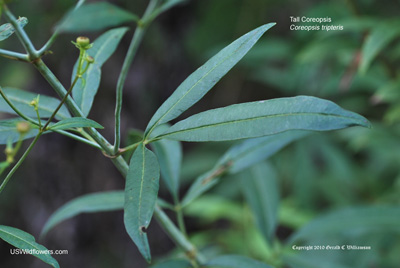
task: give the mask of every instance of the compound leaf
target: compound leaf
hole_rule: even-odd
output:
[[[180,115],[203,97],[229,70],[248,52],[262,35],[276,23],[269,23],[258,28],[244,35],[226,47],[208,61],[188,77],[175,91],[161,106],[156,112],[150,121],[145,132],[146,136],[158,125],[171,121]]]

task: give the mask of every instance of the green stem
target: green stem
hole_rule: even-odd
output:
[[[71,133],[63,130],[50,130],[52,131],[63,135],[81,142],[89,145],[93,147],[101,150],[101,147],[95,142],[94,142],[82,137]]]
[[[120,142],[121,136],[120,129],[121,115],[123,96],[123,90],[128,72],[130,68],[139,46],[147,29],[147,25],[141,26],[139,23],[131,41],[130,46],[127,53],[119,76],[117,84],[116,92],[115,125],[115,136],[114,149],[113,153],[117,154],[120,146]],[[152,12],[155,8],[159,0],[151,0],[143,16],[142,20],[145,20]]]
[[[182,208],[179,204],[177,205],[176,206],[175,212],[176,211],[178,225],[181,232],[187,237],[187,233],[185,225],[183,211],[182,212]]]
[[[16,164],[7,175],[6,177],[0,186],[0,193],[2,192],[11,178],[12,176],[15,172],[21,165],[28,155],[33,148],[36,143],[42,134],[42,132],[39,132],[38,134],[32,142],[19,160]]]
[[[33,62],[34,65],[51,86],[56,92],[60,98],[64,98],[65,94],[66,96],[67,91],[64,87],[51,71],[41,59],[38,60]],[[84,116],[77,104],[74,101],[70,96],[68,96],[65,102],[71,112],[74,116],[80,117],[84,117]]]
[[[39,125],[39,128],[42,128],[41,119],[41,117],[40,117],[38,109],[36,108],[35,110],[36,112]]]
[[[17,19],[14,16],[9,10],[6,4],[5,6],[5,3],[3,7],[4,11],[4,15],[9,23],[14,27],[16,35],[17,35],[25,49],[28,52],[30,61],[33,61],[38,58],[38,54],[31,41],[22,27],[17,23]]]
[[[138,141],[140,142],[137,142],[121,149],[119,150],[117,154],[121,154],[126,152],[132,150],[136,149],[139,145],[140,143],[141,145],[142,141]]]
[[[163,211],[157,205],[154,212],[155,217],[178,246],[183,249],[190,259],[200,263],[204,263],[204,258],[189,241],[179,230]],[[67,91],[51,71],[40,58],[31,62],[38,70],[61,98],[65,99],[65,103],[74,116],[84,117],[83,116],[82,112],[72,98],[68,96]],[[86,132],[99,144],[106,154],[112,155],[114,148],[95,128],[85,128]],[[40,131],[24,154],[8,175],[0,187],[0,193],[11,176],[22,163],[41,135]],[[124,178],[126,177],[129,167],[125,160],[120,156],[110,159],[120,172]],[[29,39],[20,27],[16,27],[16,31],[22,43],[26,42],[27,44],[31,43]],[[29,54],[29,58],[31,59],[36,56],[35,51],[31,50],[27,45],[26,49]],[[149,6],[155,6],[158,4],[159,0],[151,0]],[[7,10],[8,13],[13,17],[11,13]]]
[[[77,74],[73,82],[67,92],[64,96],[63,98],[57,107],[53,112],[52,114],[43,127],[42,129],[41,127],[42,132],[43,130],[44,132],[50,123],[54,118],[65,102],[72,91],[75,85],[79,78],[79,75]]]
[[[0,86],[0,94],[6,102],[17,114],[18,115],[22,118],[31,123],[35,125],[40,126],[38,122],[37,122],[31,118],[25,115],[18,109],[13,104],[8,98]]]
[[[12,155],[13,157],[17,154],[20,149],[22,145],[23,139],[25,135],[23,134],[21,134],[19,138],[13,151],[14,151]]]
[[[62,98],[66,95],[67,91],[43,61],[40,59],[33,62],[33,63],[38,70],[60,97]],[[109,144],[105,138],[94,128],[85,128],[86,132],[99,144],[104,152],[108,155],[113,155],[113,146]],[[69,95],[65,102],[65,103],[73,115],[79,117],[84,117],[83,113],[73,99]],[[111,160],[124,177],[125,178],[128,170],[128,166],[124,159],[121,156],[111,159]]]
[[[41,124],[39,120],[39,122],[37,122],[31,118],[25,115],[15,107],[11,101],[8,98],[0,86],[0,94],[6,102],[20,117],[33,124],[41,128]],[[101,148],[98,144],[94,142],[81,137],[65,131],[61,130],[50,130],[58,133],[74,139],[87,144],[96,148],[101,149]],[[40,121],[40,118],[38,114],[38,118]]]
[[[2,56],[6,58],[28,62],[29,60],[28,56],[27,54],[23,54],[15,52],[2,49],[0,49],[0,56]]]
[[[154,215],[160,224],[169,235],[176,245],[182,248],[185,252],[189,259],[195,260],[199,263],[204,263],[205,259],[196,249],[186,237],[186,236],[182,234],[172,221],[168,217],[163,210],[156,205],[155,212],[154,210]]]

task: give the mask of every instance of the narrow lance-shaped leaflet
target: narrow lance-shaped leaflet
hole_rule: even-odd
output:
[[[125,228],[132,239],[145,259],[149,262],[151,261],[151,256],[146,231],[150,223],[155,208],[159,186],[160,168],[156,156],[141,143],[135,151],[131,159],[128,173],[126,179],[125,194],[124,217]]]
[[[252,138],[271,135],[291,130],[302,130],[325,131],[345,128],[352,126],[357,126],[370,127],[368,120],[357,114],[343,109],[339,106],[332,102],[314,97],[306,96],[297,96],[299,97],[282,98],[264,101],[258,101],[233,105],[200,113],[192,116],[175,124],[164,133],[153,139],[169,138],[174,140],[204,142],[202,141],[219,141]]]
[[[258,28],[244,35],[223,49],[188,77],[175,91],[161,106],[156,112],[150,121],[145,132],[145,136],[148,137],[149,135],[156,126],[170,121],[176,118],[197,102],[248,52],[265,32],[276,24],[274,23],[269,23]]]

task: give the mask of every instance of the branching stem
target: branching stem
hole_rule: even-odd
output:
[[[115,138],[113,154],[117,154],[119,150],[121,137],[120,129],[121,127],[121,115],[123,96],[123,90],[127,75],[137,51],[148,25],[144,25],[138,24],[138,25],[131,41],[130,46],[127,53],[119,76],[117,84],[116,92],[115,125]],[[151,0],[141,20],[145,20],[154,10],[159,0]]]
[[[23,29],[16,24],[14,17],[5,5],[5,10],[6,18],[12,23],[16,30],[17,35],[28,53],[30,60],[51,86],[62,99],[59,106],[48,121],[29,146],[23,155],[7,176],[0,187],[1,192],[13,174],[25,159],[60,108],[65,103],[74,116],[84,117],[82,112],[76,103],[69,95],[77,79],[75,79],[68,91],[66,90],[52,72],[40,58],[40,57],[48,48],[51,44],[47,45],[38,52],[34,48],[29,38]],[[195,247],[175,225],[159,206],[157,205],[154,212],[154,216],[176,244],[183,249],[190,260],[197,266],[198,263],[204,263],[205,259],[200,253],[198,253]],[[95,128],[85,128],[85,130],[96,142],[107,155],[112,155],[119,146],[112,146]],[[125,160],[120,156],[110,159],[125,178],[129,167]],[[131,54],[132,59],[128,59],[126,65],[126,72],[129,67],[143,34],[139,32],[136,36],[137,41],[134,42]],[[151,13],[158,4],[160,0],[151,0],[144,16]],[[122,90],[126,76],[120,78],[119,94],[122,96]],[[117,102],[117,106],[123,103],[120,97]],[[120,119],[120,111],[116,114],[116,118]],[[140,24],[138,30],[146,25]],[[51,39],[55,39],[56,33]],[[80,0],[78,5],[84,1]],[[118,124],[118,134],[119,132],[119,122]],[[70,133],[66,135],[74,135]]]

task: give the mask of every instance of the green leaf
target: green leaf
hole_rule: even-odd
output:
[[[71,118],[65,119],[58,122],[50,126],[49,129],[54,130],[63,130],[67,129],[76,128],[90,127],[103,129],[103,126],[102,126],[98,123],[90,119],[79,117],[73,117]]]
[[[151,261],[151,256],[146,231],[150,223],[155,207],[159,186],[160,169],[155,155],[142,144],[138,146],[131,159],[128,172],[126,179],[125,194],[124,217],[125,228],[132,239],[145,259],[149,262]]]
[[[180,115],[203,97],[229,70],[248,52],[262,35],[276,23],[269,23],[258,28],[244,35],[226,47],[188,77],[175,91],[161,106],[156,112],[150,121],[145,132],[146,136],[158,125],[171,121]]]
[[[366,207],[348,208],[332,212],[317,218],[306,225],[291,236],[288,242],[290,244],[296,241],[306,241],[310,239],[321,237],[333,236],[337,237],[338,235],[350,232],[356,234],[388,233],[389,234],[400,233],[400,226],[397,221],[400,217],[400,208],[387,206],[370,206]]]
[[[230,163],[230,166],[228,172],[232,174],[236,173],[270,157],[290,143],[294,141],[302,138],[310,134],[311,132],[299,130],[294,130],[280,133],[273,135],[258,138],[248,139],[236,145],[231,147],[222,157],[218,162],[220,164],[218,165]]]
[[[370,34],[366,38],[362,48],[362,56],[361,63],[359,69],[361,73],[365,73],[376,56],[392,41],[398,36],[400,35],[400,21],[396,19],[397,20],[392,20],[383,22],[377,25],[372,30]]]
[[[25,120],[17,119],[7,119],[5,120],[1,120],[0,123],[0,144],[6,144],[10,141],[12,143],[18,141],[20,137],[20,133],[17,132],[17,130],[16,126],[18,122],[21,122]],[[29,132],[24,135],[23,139],[27,139],[36,136],[38,133],[38,129],[32,128]]]
[[[12,245],[20,249],[25,250],[30,254],[38,258],[44,262],[56,268],[60,267],[58,263],[51,255],[48,249],[41,245],[35,242],[35,238],[30,234],[18,229],[8,226],[0,225],[0,238]]]
[[[177,5],[188,1],[189,0],[167,0],[160,8],[161,12],[163,12]]]
[[[279,189],[276,172],[273,167],[269,164],[262,162],[252,167],[247,171],[244,172],[241,179],[242,187],[246,200],[250,207],[255,217],[256,225],[270,245],[272,245],[274,237],[275,230],[278,222],[277,221],[279,202]]]
[[[164,2],[161,6],[154,10],[154,12],[150,15],[148,20],[145,21],[147,22],[152,20],[158,16],[162,13],[168,10],[177,5],[188,1],[186,0],[166,0],[168,1],[164,1]]]
[[[16,107],[20,111],[27,116],[35,118],[37,117],[36,111],[35,111],[33,106],[30,105],[30,103],[33,99],[37,97],[37,94],[13,88],[3,88],[3,91],[8,98]],[[44,95],[40,95],[40,99],[38,107],[39,111],[40,118],[49,118],[58,106],[61,100],[55,98],[46,96]],[[6,103],[4,99],[0,95],[0,111],[9,113],[16,114],[12,108]],[[71,117],[66,107],[62,106],[58,112],[55,118],[59,120],[64,119]]]
[[[262,136],[271,135],[290,130],[304,130],[325,131],[345,128],[352,126],[359,126],[370,127],[370,123],[363,117],[355,113],[345,110],[341,108],[333,102],[313,97],[305,96],[297,96],[299,97],[282,98],[264,101],[259,101],[232,105],[227,107],[211,110],[194,115],[173,125],[168,131],[155,138],[165,138],[186,141],[219,141],[258,137]]]
[[[72,92],[73,97],[83,113],[86,117],[88,115],[91,109],[94,99],[99,87],[101,78],[101,67],[115,51],[121,39],[129,28],[124,27],[122,28],[112,29],[103,34],[95,40],[92,47],[86,53],[94,58],[95,62],[91,64],[80,80],[76,84]],[[74,80],[77,71],[78,61],[77,61],[74,67],[72,77],[72,81]]]
[[[184,212],[186,216],[193,217],[205,224],[210,224],[222,220],[227,220],[233,224],[243,224],[243,205],[240,203],[220,196],[220,195],[207,194],[201,197],[200,197],[190,204],[189,206],[185,207]]]
[[[272,268],[272,267],[266,264],[247,257],[238,255],[223,255],[225,256],[220,256],[210,260],[205,266],[208,267],[232,268],[244,268],[242,267],[251,268]]]
[[[176,141],[168,140],[161,140],[153,143],[152,144],[154,151],[159,161],[162,178],[165,182],[167,187],[174,198],[177,200],[178,197],[179,187],[180,172],[182,160],[182,148],[180,142]]]
[[[382,102],[395,103],[399,102],[400,98],[400,94],[399,90],[400,86],[400,79],[398,78],[396,79],[390,80],[385,83],[385,84],[381,85],[379,89],[377,91],[372,98],[373,100],[378,102],[378,103]]]
[[[41,235],[42,236],[46,235],[50,230],[63,221],[64,221],[82,213],[90,213],[110,211],[121,210],[123,209],[124,199],[124,191],[112,191],[108,192],[93,193],[81,196],[68,202],[54,212],[48,220],[43,228]]]
[[[213,169],[198,177],[193,184],[192,184],[182,200],[181,205],[183,207],[187,206],[189,204],[195,199],[202,194],[211,188],[216,184],[217,184],[220,178],[224,173],[227,167],[223,166],[218,166],[217,164],[217,166],[213,168]]]
[[[65,32],[99,31],[110,27],[114,27],[128,22],[139,21],[138,17],[134,14],[133,14],[107,2],[100,2],[98,3],[87,4],[81,6],[77,9],[73,9],[68,12],[59,23],[56,27],[56,31]]]
[[[167,260],[169,261],[162,262],[155,265],[151,266],[151,268],[189,268],[193,267],[191,265],[188,261],[184,260]]]
[[[289,131],[269,136],[245,140],[239,144],[232,147],[224,154],[213,169],[198,177],[189,189],[182,201],[182,206],[185,206],[191,202],[203,193],[218,183],[219,179],[225,173],[234,174],[270,157],[271,156],[293,141],[301,138],[309,134],[311,132],[303,131]]]
[[[119,210],[123,210],[124,206],[125,195],[124,191],[110,191],[108,192],[102,192],[89,194],[78,197],[68,202],[54,212],[48,220],[42,230],[41,236],[45,235],[53,228],[61,222],[76,216],[82,213],[91,213],[113,211]],[[173,206],[160,198],[156,201],[158,205],[163,208],[173,209]]]
[[[6,39],[12,35],[15,31],[14,27],[9,23],[7,23],[0,26],[0,41],[2,41]],[[25,17],[19,17],[17,21],[17,22],[21,28],[26,27],[24,26],[28,23],[28,19]],[[1,11],[0,13],[1,15]]]

